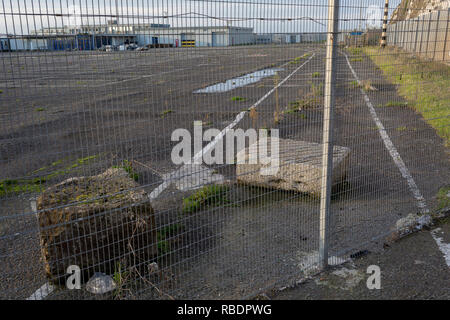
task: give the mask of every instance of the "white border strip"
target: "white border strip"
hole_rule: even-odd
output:
[[[213,148],[214,148],[217,143],[232,129],[241,121],[249,110],[258,106],[265,100],[281,86],[286,82],[297,72],[311,60],[315,55],[315,53],[313,53],[310,58],[297,68],[282,81],[268,92],[254,104],[246,111],[243,111],[238,114],[233,122],[232,122],[225,128],[207,145],[199,152],[195,155],[188,164],[192,164],[201,159],[202,159],[203,155]],[[150,193],[149,197],[151,201],[156,198],[166,189],[170,186],[173,181],[167,180],[160,185]]]
[[[443,241],[443,237],[438,237],[438,233],[443,233],[442,229],[440,228],[436,228],[438,229],[435,229],[430,232],[433,238],[437,244],[440,251],[443,253],[445,261],[448,267],[450,267],[450,243],[444,243]]]
[[[43,285],[32,294],[27,300],[42,300],[47,296],[54,291],[54,286],[48,283],[46,283]]]
[[[422,214],[428,214],[429,212],[424,198],[413,178],[389,136],[377,114],[374,107],[366,93],[362,88],[360,90],[369,109],[371,115],[378,128],[379,133],[384,143],[386,148],[400,171],[402,175],[407,181],[409,188],[417,202],[417,206]],[[357,81],[360,86],[362,83],[357,75],[350,62],[346,53],[342,53],[346,56],[345,57],[348,65],[354,77]]]

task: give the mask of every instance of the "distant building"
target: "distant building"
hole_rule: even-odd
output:
[[[61,50],[94,50],[106,46],[120,46],[133,43],[142,46],[185,47],[222,47],[261,44],[285,44],[305,42],[319,42],[326,39],[325,34],[315,33],[269,34],[255,34],[253,28],[230,26],[173,27],[168,24],[120,24],[115,20],[110,20],[106,24],[98,25],[69,26],[44,28],[34,31],[30,35],[5,37],[0,40],[0,51],[48,50],[56,51]]]
[[[82,36],[88,38],[90,45],[83,43],[80,47],[88,49],[98,48],[104,45],[120,45],[126,43],[135,43],[141,46],[149,45],[164,44],[170,45],[174,47],[191,46],[204,46],[217,47],[253,44],[255,43],[255,35],[252,28],[235,27],[231,26],[203,27],[172,27],[167,24],[144,24],[120,25],[115,21],[111,21],[103,25],[77,26],[67,26],[60,28],[45,28],[33,32],[33,35],[47,37],[58,40],[54,40],[60,43],[67,42],[67,36],[78,37]],[[50,45],[49,49],[56,49],[60,47],[75,46],[79,43],[66,43],[63,45]]]

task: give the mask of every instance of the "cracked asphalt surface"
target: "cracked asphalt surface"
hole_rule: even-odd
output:
[[[442,238],[444,243],[450,244],[450,219],[448,218],[427,230],[424,230],[410,235],[392,244],[381,252],[371,253],[320,274],[293,288],[269,295],[273,299],[408,299],[433,299],[446,300],[450,299],[450,266],[446,264],[442,250],[441,252],[431,234],[436,228],[441,228],[443,234]],[[366,283],[369,276],[366,269],[372,265],[380,266],[381,273],[381,289],[368,289]],[[334,273],[341,271],[353,270],[356,276],[352,274],[345,277],[340,277]]]

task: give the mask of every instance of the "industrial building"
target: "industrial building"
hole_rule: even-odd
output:
[[[204,47],[221,47],[237,45],[246,45],[255,43],[255,35],[252,28],[248,28],[228,26],[182,27],[172,27],[167,24],[143,24],[123,25],[119,24],[115,21],[111,21],[104,25],[78,26],[71,27],[67,26],[60,28],[46,28],[33,32],[33,36],[41,37],[45,37],[50,40],[48,48],[52,50],[60,50],[64,48],[79,48],[83,50],[97,49],[105,45],[113,45],[117,46],[126,43],[135,43],[141,46],[161,44],[169,45],[175,47],[189,46]]]
[[[39,29],[26,36],[10,36],[6,38],[0,38],[0,51],[42,50],[95,50],[107,45],[118,46],[125,44],[135,43],[139,46],[158,45],[172,47],[222,47],[259,44],[268,44],[272,43],[279,44],[307,42],[319,42],[326,39],[325,34],[310,34],[306,33],[286,34],[255,34],[253,28],[230,26],[179,27],[172,27],[168,24],[136,24],[130,25],[118,24],[116,20],[111,20],[107,24],[99,25],[69,26]]]

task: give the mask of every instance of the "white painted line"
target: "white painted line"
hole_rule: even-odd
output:
[[[438,233],[443,233],[442,229],[441,228],[437,228],[437,229],[431,231],[431,234],[433,238],[437,244],[440,251],[443,253],[445,261],[448,267],[450,267],[450,243],[444,243],[443,241],[443,237],[438,237]]]
[[[32,294],[27,300],[42,300],[52,292],[53,292],[54,288],[54,286],[48,283],[46,283],[43,285]]]
[[[416,200],[416,203],[419,209],[422,214],[428,214],[429,212],[424,198],[413,178],[393,143],[383,125],[376,112],[374,107],[366,93],[362,88],[360,90],[369,109],[371,115],[378,128],[379,133],[383,141],[385,146],[398,168],[402,175],[407,181],[410,190]],[[360,86],[362,83],[357,75],[350,62],[346,53],[344,53],[346,60],[351,71],[354,77],[357,81]]]
[[[243,111],[238,114],[233,122],[232,122],[225,128],[207,145],[192,158],[186,165],[190,165],[202,159],[203,155],[215,147],[216,144],[232,129],[243,119],[245,115],[248,111]],[[297,72],[311,60],[315,55],[315,53],[313,53],[310,58],[297,68],[282,81],[278,85],[274,87],[249,108],[248,110],[255,108],[259,105],[265,100],[281,86],[285,83]],[[149,194],[150,201],[156,198],[166,189],[170,186],[173,181],[171,180],[166,180]]]
[[[397,150],[393,144],[384,127],[377,115],[372,103],[364,90],[360,89],[362,93],[373,119],[377,126],[381,137],[387,149],[400,171],[402,175],[407,181],[410,190],[416,200],[418,208],[423,215],[417,219],[417,224],[421,227],[431,221],[431,218],[425,200],[423,196]],[[441,232],[440,228],[432,230],[431,234],[441,252],[443,253],[446,264],[450,267],[450,243],[443,243],[443,238],[437,236],[437,232]],[[348,58],[347,54],[344,53],[349,67],[359,85],[363,85],[359,79]]]

